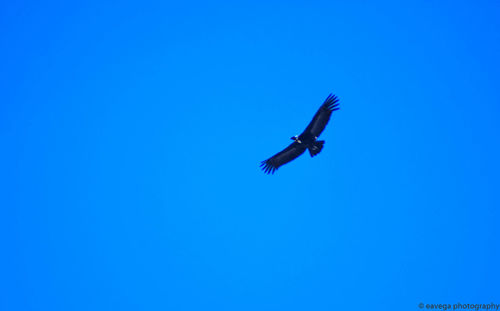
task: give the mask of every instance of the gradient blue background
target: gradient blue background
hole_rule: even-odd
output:
[[[499,285],[500,129],[500,5],[498,1],[338,1],[186,2],[179,4],[160,2],[69,2],[5,1],[0,5],[0,145],[0,188],[0,310],[418,310],[418,303],[500,303]],[[257,164],[292,142],[288,138],[301,132],[330,91],[338,95],[342,105],[321,137],[327,141],[322,154],[311,160],[308,154],[279,169],[273,177],[263,174]]]

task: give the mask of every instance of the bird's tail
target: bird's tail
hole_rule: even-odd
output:
[[[312,157],[313,157],[321,152],[322,149],[325,142],[326,141],[317,141],[312,145],[313,146],[308,148],[310,149],[308,149],[311,156]]]

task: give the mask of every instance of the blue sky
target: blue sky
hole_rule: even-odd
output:
[[[416,310],[419,303],[498,303],[499,254],[500,94],[500,4],[496,1],[364,1],[168,2],[91,2],[81,3],[21,1],[0,4],[0,142],[0,212],[0,309],[7,310]],[[341,106],[320,138],[327,140],[321,155],[312,159],[306,154],[267,177],[259,168],[259,163],[288,145],[291,137],[301,132],[329,93],[338,94]]]

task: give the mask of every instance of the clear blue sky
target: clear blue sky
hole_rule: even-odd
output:
[[[418,303],[499,303],[500,129],[500,3],[496,1],[219,1],[171,3],[143,1],[132,2],[4,1],[0,6],[0,310],[418,310]],[[290,143],[290,137],[301,132],[330,92],[339,95],[341,106],[320,138],[327,140],[321,155],[312,159],[306,154],[267,177],[258,164]]]

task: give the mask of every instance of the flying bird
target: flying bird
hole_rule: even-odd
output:
[[[320,153],[324,145],[325,141],[317,139],[325,128],[331,116],[332,112],[339,109],[338,99],[336,95],[330,94],[326,99],[314,116],[312,120],[304,131],[299,135],[290,138],[295,141],[285,149],[266,160],[261,162],[261,168],[268,174],[273,174],[281,166],[293,160],[302,154],[308,149],[311,157],[313,157]]]

